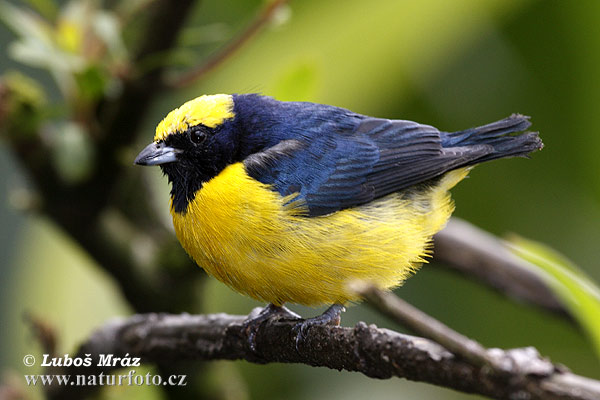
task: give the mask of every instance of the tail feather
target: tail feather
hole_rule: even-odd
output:
[[[477,145],[487,145],[492,147],[491,151],[483,156],[469,162],[465,165],[472,165],[495,159],[509,157],[527,157],[530,153],[542,148],[543,144],[537,132],[526,132],[515,135],[510,135],[514,133],[522,132],[531,125],[529,117],[517,114],[514,114],[509,117],[486,125],[452,133],[443,133],[441,137],[443,147],[447,148],[452,147],[467,147]]]

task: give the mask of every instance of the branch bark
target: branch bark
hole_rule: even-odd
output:
[[[256,333],[256,352],[250,349],[247,332],[243,324],[246,317],[223,314],[195,315],[145,314],[114,320],[97,330],[79,350],[78,357],[93,354],[92,367],[66,368],[56,373],[86,375],[111,372],[115,367],[99,367],[95,364],[99,354],[111,354],[118,357],[141,357],[145,363],[175,363],[185,360],[244,360],[259,364],[275,362],[304,364],[358,372],[373,378],[383,379],[398,377],[429,383],[469,393],[476,393],[496,399],[590,400],[600,398],[600,382],[573,374],[541,357],[534,348],[512,349],[508,350],[492,349],[495,355],[509,361],[502,373],[487,366],[476,366],[457,356],[430,340],[398,333],[360,322],[353,328],[333,326],[312,326],[305,342],[296,351],[296,325],[299,320],[271,319],[261,324]],[[48,397],[52,399],[80,399],[93,387],[53,386],[48,388]]]

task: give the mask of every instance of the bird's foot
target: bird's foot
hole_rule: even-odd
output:
[[[313,326],[331,325],[336,326],[340,325],[341,319],[341,313],[346,311],[344,306],[340,304],[333,304],[322,314],[316,317],[310,318],[298,323],[293,329],[297,332],[296,341],[296,350],[299,351],[300,345],[306,339],[309,329]]]
[[[261,324],[272,318],[283,319],[302,319],[299,315],[282,306],[277,306],[273,304],[269,304],[258,313],[251,312],[246,320],[244,321],[242,326],[244,331],[248,332],[248,342],[250,349],[254,352],[256,352],[256,335]]]

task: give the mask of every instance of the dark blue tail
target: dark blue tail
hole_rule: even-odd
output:
[[[539,137],[537,132],[527,132],[517,135],[510,135],[510,134],[524,131],[530,126],[529,117],[517,114],[514,114],[509,117],[486,125],[461,131],[449,133],[445,132],[441,134],[442,145],[444,148],[455,147],[467,147],[475,145],[489,145],[493,147],[493,151],[468,163],[469,164],[476,164],[495,159],[507,157],[525,157],[530,153],[543,147],[543,143]]]

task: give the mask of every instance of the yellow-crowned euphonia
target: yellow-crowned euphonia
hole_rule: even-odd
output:
[[[136,158],[135,164],[160,166],[171,184],[171,212],[177,237],[190,256],[210,274],[239,292],[269,303],[263,316],[282,311],[285,302],[309,305],[334,304],[327,312],[302,326],[338,320],[344,304],[358,299],[348,286],[351,281],[364,280],[386,289],[398,286],[423,262],[434,234],[444,227],[454,208],[448,190],[465,177],[471,167],[482,162],[504,157],[525,156],[543,146],[536,132],[520,133],[530,126],[527,116],[515,115],[487,125],[456,132],[443,132],[431,126],[405,120],[390,120],[361,115],[342,108],[305,102],[281,102],[258,94],[218,95],[197,97],[169,113],[157,127],[154,139]]]

